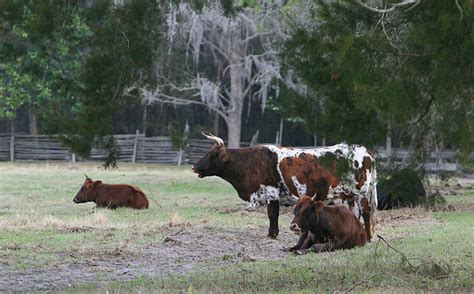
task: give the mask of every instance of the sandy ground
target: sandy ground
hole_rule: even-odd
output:
[[[99,285],[116,281],[125,281],[143,276],[154,277],[162,277],[174,274],[182,275],[192,271],[201,270],[208,270],[226,264],[238,263],[242,261],[277,260],[291,253],[283,252],[281,248],[294,245],[298,237],[280,226],[280,236],[275,240],[267,238],[265,233],[267,228],[262,226],[259,230],[237,231],[204,227],[197,229],[185,225],[172,228],[166,238],[133,250],[126,249],[92,255],[88,258],[77,258],[69,252],[65,253],[65,260],[73,260],[54,268],[48,268],[37,270],[28,269],[15,271],[3,272],[0,265],[0,291],[41,291],[49,289],[66,289],[78,284],[91,283]],[[430,212],[422,208],[408,209],[391,210],[378,212],[379,225],[383,228],[394,228],[402,226],[418,226],[424,223],[437,223]],[[467,187],[471,187],[474,180],[467,182],[455,182],[442,190],[447,193],[455,192],[459,194],[465,192]],[[398,232],[383,236],[389,239],[404,237],[407,233]],[[245,213],[245,210],[222,208],[228,213]],[[282,213],[291,213],[291,209],[284,208]]]

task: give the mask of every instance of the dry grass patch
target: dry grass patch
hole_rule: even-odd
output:
[[[104,228],[104,226],[111,226],[115,228],[120,227],[127,227],[119,224],[111,224],[106,214],[102,212],[92,213],[86,220],[84,217],[78,217],[70,219],[66,219],[50,215],[32,214],[20,215],[22,214],[17,214],[12,217],[0,219],[0,226],[4,230],[8,232],[35,231],[40,231],[49,230],[61,232],[79,232],[90,231],[95,228]]]

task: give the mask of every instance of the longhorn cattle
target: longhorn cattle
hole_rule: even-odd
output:
[[[366,233],[362,225],[351,211],[346,206],[340,205],[331,205],[327,206],[321,201],[317,201],[308,196],[304,196],[299,199],[295,207],[294,212],[295,216],[290,226],[291,231],[302,234],[297,245],[289,249],[291,251],[298,250],[303,253],[310,251],[321,252],[342,249],[349,249],[358,246],[363,246],[366,242]]]
[[[86,175],[86,179],[83,185],[72,201],[76,203],[95,202],[98,207],[104,207],[112,209],[120,207],[129,207],[139,209],[148,208],[149,203],[145,193],[138,188],[130,185],[120,184],[105,184],[100,181],[94,181]]]
[[[348,200],[356,216],[363,218],[368,238],[370,240],[371,230],[375,224],[375,211],[377,204],[375,181],[376,177],[375,162],[373,157],[364,146],[356,145],[340,144],[328,147],[309,149],[286,148],[273,145],[263,145],[246,148],[226,148],[222,139],[211,134],[202,134],[214,142],[214,146],[191,168],[201,178],[209,176],[217,176],[232,184],[241,199],[250,202],[249,206],[253,208],[263,205],[267,205],[267,212],[270,223],[268,236],[274,238],[278,235],[278,222],[280,201],[291,199],[293,202],[304,195],[310,195],[316,200],[326,200],[334,197]]]

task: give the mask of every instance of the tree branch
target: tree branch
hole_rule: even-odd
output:
[[[208,40],[204,35],[203,37],[202,37],[206,44],[210,46],[212,50],[215,50],[221,54],[224,58],[230,62],[231,61],[230,57],[227,52],[224,51],[212,42]]]
[[[410,8],[412,8],[420,3],[421,0],[405,0],[401,2],[393,4],[392,4],[390,8],[381,9],[370,6],[360,0],[356,0],[356,3],[374,12],[381,13],[386,13],[391,12],[398,8],[399,7],[401,7],[409,5],[414,5]]]
[[[158,102],[167,104],[178,105],[201,105],[205,106],[219,114],[224,120],[227,124],[228,120],[227,115],[224,111],[214,107],[210,106],[205,103],[201,101],[190,99],[175,97],[163,94],[161,94],[157,97],[148,97],[147,99],[154,102]]]
[[[460,12],[460,17],[459,21],[462,21],[463,17],[463,12],[462,8],[459,3],[458,0],[455,0],[455,3],[457,7]]]
[[[257,33],[253,35],[249,36],[242,40],[241,39],[241,43],[246,43],[255,38],[262,36],[271,34],[271,32],[264,32],[260,33]]]
[[[415,125],[418,124],[421,120],[425,119],[424,118],[428,113],[435,99],[435,97],[432,93],[430,99],[426,105],[425,108],[425,112],[424,110],[423,114],[414,122],[410,124]]]
[[[247,86],[243,92],[242,93],[242,97],[246,97],[248,93],[251,89],[253,85],[255,85],[256,82],[260,75],[254,74],[256,75],[253,75],[251,80],[249,82]]]

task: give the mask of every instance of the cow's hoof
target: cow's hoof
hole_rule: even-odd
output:
[[[276,239],[276,238],[278,235],[278,230],[274,231],[269,231],[268,234],[268,238],[275,239]]]
[[[308,252],[308,250],[304,249],[300,249],[302,250],[297,250],[293,252],[297,255],[306,255]]]
[[[292,247],[284,247],[279,250],[286,252],[291,252],[297,250]]]

